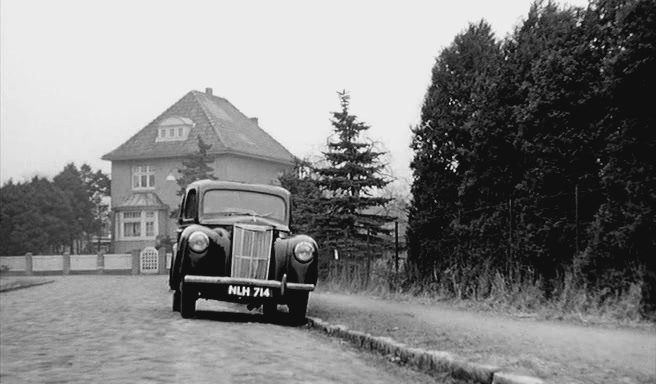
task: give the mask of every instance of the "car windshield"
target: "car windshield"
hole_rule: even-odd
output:
[[[286,215],[286,207],[285,200],[279,196],[250,191],[228,190],[210,190],[205,193],[203,204],[203,216],[216,216],[247,215],[271,218],[279,221],[284,222]]]

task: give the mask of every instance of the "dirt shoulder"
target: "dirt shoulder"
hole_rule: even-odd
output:
[[[587,326],[558,322],[515,318],[499,314],[468,311],[455,308],[443,303],[432,303],[406,302],[361,295],[319,292],[312,295],[309,316],[318,317],[332,324],[339,324],[377,336],[386,336],[413,347],[450,352],[468,361],[498,366],[508,371],[539,377],[549,382],[566,383],[656,383],[656,329],[630,329]]]

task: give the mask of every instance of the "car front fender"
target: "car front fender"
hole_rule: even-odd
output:
[[[275,246],[275,268],[274,277],[277,281],[282,279],[283,274],[287,274],[287,280],[291,282],[307,284],[316,284],[318,273],[318,247],[316,241],[309,236],[305,235],[297,235],[276,241]],[[304,263],[297,260],[293,254],[295,246],[303,241],[310,242],[314,247],[314,251],[313,258],[309,261]]]

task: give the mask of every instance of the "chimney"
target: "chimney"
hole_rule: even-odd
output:
[[[252,118],[248,118],[254,123],[255,123],[255,125],[259,126],[259,119],[256,117],[250,117]]]
[[[205,91],[206,95],[211,96],[213,95],[213,91],[211,87],[210,89],[209,87],[205,89]]]

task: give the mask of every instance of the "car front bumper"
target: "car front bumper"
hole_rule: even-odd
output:
[[[314,284],[310,284],[287,282],[286,275],[283,277],[282,281],[227,277],[221,276],[186,275],[184,277],[184,282],[190,284],[197,284],[222,285],[228,286],[228,285],[251,286],[255,287],[270,288],[277,290],[283,295],[287,290],[292,291],[312,291],[316,288]]]

